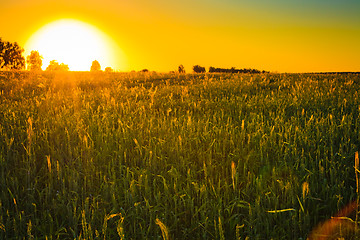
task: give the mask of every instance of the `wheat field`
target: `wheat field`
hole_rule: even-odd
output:
[[[356,74],[225,74],[100,73],[73,72],[61,73],[0,72],[0,239],[305,239],[316,226],[336,215],[339,210],[358,199],[354,157],[360,146],[360,76]],[[339,238],[357,234],[357,227],[344,224],[344,228],[330,234]],[[355,221],[357,210],[347,219]]]

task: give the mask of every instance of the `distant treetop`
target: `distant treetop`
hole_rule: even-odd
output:
[[[202,73],[206,72],[205,67],[202,67],[198,65],[194,65],[196,66],[193,66],[193,71],[196,73]]]
[[[92,63],[90,70],[92,72],[102,71],[101,70],[101,68],[100,63],[96,60],[95,59]]]
[[[178,70],[179,73],[185,73],[185,69],[183,65],[181,65],[183,64],[179,65]]]
[[[32,50],[29,56],[27,56],[26,61],[28,70],[33,71],[41,71],[42,69],[41,70],[42,65],[42,61],[43,57],[40,55],[38,51],[36,51]]]
[[[67,65],[63,63],[59,64],[56,60],[52,60],[46,69],[46,71],[69,71],[69,69],[68,65]]]
[[[106,67],[105,70],[105,72],[114,72],[114,70],[110,67]]]

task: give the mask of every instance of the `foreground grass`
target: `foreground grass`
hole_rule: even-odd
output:
[[[117,239],[246,239],[304,239],[318,223],[333,216],[337,211],[357,197],[353,158],[360,145],[360,120],[359,75],[274,74],[254,75],[202,75],[99,73],[39,74],[0,73],[0,239]]]

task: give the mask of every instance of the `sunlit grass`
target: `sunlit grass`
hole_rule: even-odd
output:
[[[207,74],[199,75],[141,73],[65,73],[61,75],[45,73],[37,74],[0,72],[0,238],[9,239],[27,238],[120,239],[246,239],[304,239],[318,223],[328,218],[357,197],[353,158],[360,144],[359,125],[360,120],[359,75],[276,74],[244,75]]]

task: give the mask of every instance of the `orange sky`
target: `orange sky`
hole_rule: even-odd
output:
[[[33,33],[48,23],[64,18],[70,18],[91,24],[105,33],[122,49],[127,61],[127,66],[112,66],[113,68],[125,71],[144,69],[166,72],[177,69],[178,65],[183,64],[187,72],[191,72],[193,65],[221,67],[254,68],[282,72],[345,71],[360,71],[360,1],[356,0],[304,0],[300,1],[290,0],[221,0],[154,0],[150,1],[140,0],[126,1],[122,0],[0,0],[0,37],[7,41],[16,41],[23,47]]]

